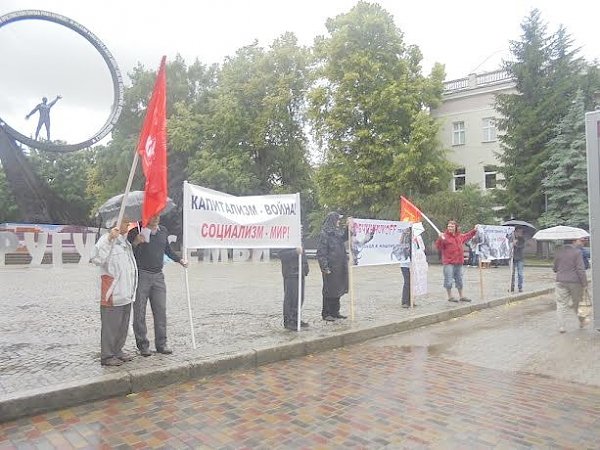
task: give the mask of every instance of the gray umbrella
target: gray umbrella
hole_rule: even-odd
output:
[[[119,194],[106,201],[98,210],[98,214],[101,218],[104,226],[110,227],[115,225],[119,214],[123,198],[123,194]],[[141,220],[144,195],[144,191],[132,191],[127,195],[124,217],[129,219],[138,221]],[[167,197],[167,202],[165,207],[161,213],[161,215],[167,213],[175,208],[175,204],[171,198]]]
[[[539,240],[567,240],[584,239],[590,236],[586,230],[579,228],[567,226],[555,226],[550,228],[549,228],[538,231],[533,237],[534,239]]]

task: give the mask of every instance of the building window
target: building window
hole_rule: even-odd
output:
[[[485,189],[493,189],[497,187],[497,168],[494,166],[484,166]]]
[[[453,187],[454,191],[458,191],[464,189],[464,188],[466,184],[466,170],[463,168],[459,168],[461,169],[456,169],[454,173],[454,185]]]
[[[453,122],[452,127],[452,146],[461,145],[465,145],[465,130],[464,121],[458,122]]]
[[[497,140],[496,133],[496,124],[494,118],[484,118],[482,122],[483,122],[483,142],[493,142]]]

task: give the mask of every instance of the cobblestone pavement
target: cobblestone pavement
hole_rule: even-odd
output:
[[[150,368],[189,358],[211,356],[292,342],[298,334],[282,329],[282,284],[279,261],[274,260],[265,263],[190,264],[189,275],[197,349],[192,348],[183,270],[180,266],[172,263],[165,266],[168,294],[168,336],[175,355],[166,356],[157,354],[149,358],[139,358],[119,368],[101,367],[99,363],[99,307],[96,269],[92,266],[66,265],[62,268],[0,267],[0,369],[0,397],[33,389],[100,376],[106,373],[138,368]],[[402,278],[396,266],[374,266],[355,269],[354,275],[355,297],[355,323],[347,320],[330,324],[321,321],[321,278],[316,261],[311,261],[311,272],[307,278],[304,317],[312,326],[302,336],[322,336],[362,326],[401,321],[406,318],[458,307],[445,300],[440,266],[431,266],[429,270],[429,295],[416,299],[417,307],[411,310],[401,309],[400,304]],[[481,270],[485,300],[508,296],[509,274],[508,267]],[[532,290],[552,287],[552,277],[550,268],[526,268],[526,290]],[[465,267],[465,292],[476,302],[480,301],[480,269]],[[350,295],[342,297],[342,313],[350,315]],[[134,336],[129,336],[125,350],[135,353]],[[148,325],[150,337],[153,332],[151,313],[148,307]]]
[[[88,404],[0,425],[0,449],[140,448],[199,449],[310,449],[317,448],[414,449],[418,448],[453,449],[597,448],[600,441],[600,362],[598,356],[598,333],[589,329],[579,330],[573,319],[566,334],[556,333],[552,296],[547,295],[528,301],[486,310],[446,322],[332,351],[263,366],[250,371],[237,371],[142,393]]]

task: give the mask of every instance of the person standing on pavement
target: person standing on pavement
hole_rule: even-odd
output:
[[[565,313],[571,306],[577,315],[579,304],[583,297],[584,290],[587,286],[587,277],[582,254],[580,249],[583,245],[583,239],[577,239],[575,240],[566,240],[564,245],[556,252],[554,260],[553,269],[556,274],[555,294],[558,326],[560,333],[565,333]],[[587,318],[579,316],[580,327],[585,326]]]
[[[100,238],[93,249],[90,261],[100,268],[100,285],[101,301],[100,305],[101,321],[101,366],[119,366],[127,361],[131,361],[133,357],[123,352],[123,348],[126,341],[131,309],[131,304],[135,298],[137,282],[137,268],[131,245],[126,238],[129,221],[124,219],[118,227],[114,227],[111,231]]]
[[[400,235],[398,244],[393,247],[391,254],[391,260],[399,261],[399,264],[403,278],[403,285],[401,301],[401,306],[408,309],[411,305],[411,269],[410,269],[413,252],[416,244],[416,238],[412,238],[412,228],[409,228]]]
[[[133,251],[138,267],[138,285],[133,309],[134,313],[133,326],[137,348],[143,357],[151,356],[147,335],[146,316],[146,307],[149,299],[153,315],[156,352],[170,355],[172,351],[167,344],[166,295],[166,288],[163,271],[164,259],[165,254],[172,260],[187,268],[187,261],[174,253],[168,241],[168,230],[159,224],[161,216],[157,215],[150,218],[148,223],[149,235],[149,240],[142,234],[139,227],[134,227],[129,233],[128,238],[133,247]]]
[[[309,272],[309,267],[307,258],[303,247],[287,249],[279,251],[279,257],[281,261],[284,291],[283,314],[283,323],[285,328],[293,331],[297,331],[298,317],[298,281],[299,269],[298,256],[302,254],[302,268],[301,303],[303,306],[304,300],[304,294],[305,278]],[[301,327],[305,328],[309,326],[308,322],[301,321]]]
[[[523,235],[523,229],[518,226],[515,230],[515,238],[513,242],[513,263],[515,267],[517,278],[517,282],[518,292],[523,292],[524,270],[524,255],[523,255],[525,244],[525,239]],[[514,290],[514,283],[513,285],[512,285]]]
[[[340,314],[340,297],[348,292],[349,285],[348,270],[348,261],[345,243],[348,239],[347,227],[344,232],[340,227],[340,219],[343,217],[337,212],[329,212],[325,219],[318,239],[317,252],[316,254],[322,274],[323,282],[322,294],[323,298],[322,315],[323,320],[328,321],[334,321],[337,319],[346,319],[347,317]]]
[[[468,232],[461,234],[459,231],[458,225],[454,220],[450,220],[445,231],[439,234],[439,238],[435,242],[436,247],[440,252],[443,266],[444,282],[444,288],[446,289],[449,302],[456,302],[460,301],[467,302],[472,301],[463,294],[463,285],[462,272],[464,260],[464,244],[472,238],[477,233],[477,226]],[[452,296],[452,288],[454,282],[459,295],[458,299]]]

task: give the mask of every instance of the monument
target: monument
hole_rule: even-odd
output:
[[[28,114],[24,117],[27,119],[35,113],[38,112],[39,114],[39,119],[37,127],[35,134],[35,140],[37,140],[42,126],[43,124],[46,128],[47,140],[50,141],[50,110],[58,100],[62,98],[60,95],[57,95],[55,99],[51,102],[47,104],[47,97],[43,97],[41,103],[39,104]]]
[[[67,17],[50,12],[38,10],[13,11],[0,17],[0,28],[15,22],[29,20],[38,20],[50,22],[66,27],[87,40],[100,54],[108,67],[113,85],[113,104],[108,118],[98,132],[82,142],[71,144],[63,144],[55,143],[50,140],[50,108],[62,97],[58,96],[48,104],[46,98],[29,113],[28,117],[39,111],[39,119],[34,139],[28,137],[13,128],[0,117],[0,160],[10,187],[22,214],[22,221],[37,223],[55,223],[59,224],[78,223],[82,219],[73,217],[69,211],[69,205],[50,189],[46,182],[37,176],[19,144],[43,151],[54,152],[71,152],[91,147],[111,132],[121,113],[124,101],[124,88],[122,78],[115,59],[103,43],[88,29]],[[38,140],[38,136],[43,124],[46,129],[47,140]]]

